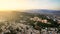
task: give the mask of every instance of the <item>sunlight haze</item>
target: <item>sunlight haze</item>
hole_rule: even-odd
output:
[[[51,9],[56,10],[60,10],[59,6],[60,8],[60,6],[59,2],[60,4],[60,0],[0,0],[0,11],[7,10],[22,10],[35,9]]]

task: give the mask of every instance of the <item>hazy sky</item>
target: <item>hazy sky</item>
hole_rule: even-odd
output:
[[[32,9],[49,9],[56,10],[60,10],[60,0],[0,0],[0,10],[19,10]]]

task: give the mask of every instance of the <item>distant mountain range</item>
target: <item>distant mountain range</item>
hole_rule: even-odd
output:
[[[60,10],[52,10],[40,9],[35,9],[31,10],[24,10],[28,13],[33,13],[44,14],[50,14],[60,16]]]

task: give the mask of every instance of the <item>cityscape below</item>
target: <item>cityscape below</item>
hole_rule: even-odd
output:
[[[58,10],[49,10],[39,9],[41,10],[37,9],[33,9],[35,10],[26,10],[19,12],[21,11],[17,11],[5,12],[0,12],[0,34],[60,34],[60,12],[59,14],[60,11]]]
[[[0,34],[60,34],[60,0],[0,0]]]

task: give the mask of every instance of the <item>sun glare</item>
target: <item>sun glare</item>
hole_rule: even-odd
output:
[[[59,2],[55,3],[50,2],[47,0],[47,1],[35,0],[36,1],[28,0],[0,0],[0,11],[13,10],[19,10],[32,9],[39,9],[37,8],[41,9],[44,8],[42,9],[48,8],[46,9],[51,9],[54,8],[54,10],[56,6],[57,8],[56,9],[60,8],[59,7],[57,3]],[[54,4],[55,4],[55,5],[54,6]],[[51,7],[52,8],[50,8],[50,7]]]

